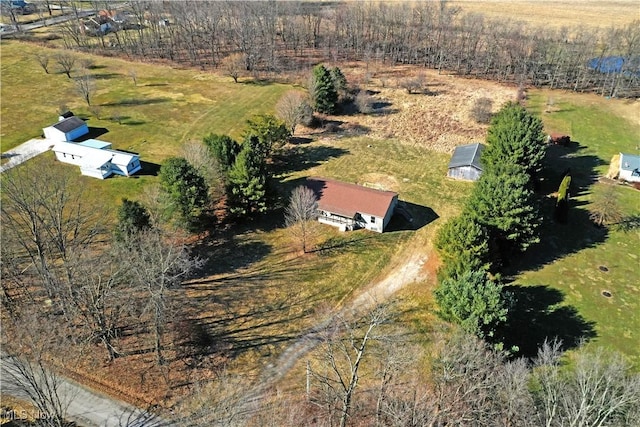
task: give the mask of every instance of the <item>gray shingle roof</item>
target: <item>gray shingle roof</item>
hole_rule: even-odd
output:
[[[76,116],[72,116],[65,119],[53,125],[53,127],[66,134],[67,133],[84,125],[86,125],[84,121]]]
[[[463,166],[473,166],[479,170],[483,170],[480,160],[481,155],[486,146],[480,143],[473,143],[466,145],[456,147],[450,162],[447,168],[453,168]]]

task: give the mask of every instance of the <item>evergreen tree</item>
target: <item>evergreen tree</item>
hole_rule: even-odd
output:
[[[488,228],[491,240],[505,253],[515,250],[525,251],[531,244],[539,241],[537,232],[541,221],[535,197],[530,184],[530,178],[520,166],[507,164],[496,167],[493,171],[483,174],[478,182],[464,211],[481,224]]]
[[[228,173],[228,181],[227,190],[229,211],[232,215],[239,216],[248,216],[254,213],[266,211],[266,176],[264,162],[264,158],[259,152],[255,150],[251,143],[245,143],[242,150],[237,157],[235,163]],[[257,136],[250,139],[255,144],[257,140]]]
[[[507,316],[507,305],[500,285],[495,283],[488,279],[486,272],[481,270],[475,271],[468,270],[459,275],[444,279],[434,293],[439,308],[438,315],[444,320],[461,325],[463,329],[482,338],[493,336],[496,326],[505,321]]]
[[[116,234],[116,239],[121,240],[125,239],[127,237],[150,228],[151,224],[150,214],[147,210],[141,203],[123,198],[122,203],[118,210],[118,221],[115,234]]]
[[[223,171],[227,171],[234,163],[235,159],[241,148],[239,144],[230,137],[226,135],[210,134],[204,138],[204,142],[212,154],[218,161]]]
[[[257,115],[247,120],[248,128],[246,132],[246,136],[255,136],[258,138],[261,148],[260,148],[265,158],[270,156],[273,147],[281,147],[287,141],[291,134],[285,122],[272,115]]]
[[[487,140],[488,146],[481,155],[485,173],[505,164],[514,164],[522,166],[527,173],[533,177],[541,168],[541,163],[545,154],[546,144],[541,120],[527,112],[525,108],[516,103],[508,103],[494,116],[488,129]]]
[[[188,163],[186,159],[179,157],[174,157],[168,159],[160,168],[159,176],[161,185],[163,189],[169,197],[173,208],[177,209],[188,227],[190,228],[194,226],[201,215],[202,211],[209,201],[208,194],[208,188],[204,179],[192,165]]]
[[[335,110],[338,97],[331,74],[321,63],[313,69],[310,88],[310,95],[313,101],[315,110],[319,112],[329,114],[334,112]]]
[[[439,230],[435,240],[435,244],[443,263],[443,265],[439,273],[440,277],[450,277],[469,269],[475,270],[486,269],[489,267],[488,262],[489,256],[488,233],[486,227],[481,224],[469,214],[464,214],[450,220]]]
[[[346,78],[340,69],[336,66],[336,67],[332,68],[330,72],[331,77],[333,84],[333,86],[337,94],[342,98],[346,97],[347,91],[347,82]]]
[[[570,191],[571,175],[566,174],[563,179],[558,190],[557,200],[555,214],[557,221],[561,223],[566,223],[568,218],[568,210],[569,206],[568,203],[570,195]]]

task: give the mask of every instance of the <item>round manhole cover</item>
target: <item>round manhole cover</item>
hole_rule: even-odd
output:
[[[602,293],[603,296],[607,298],[611,298],[612,297],[612,293],[611,292],[607,290],[603,290]]]
[[[604,272],[608,272],[610,270],[605,266],[602,265],[598,267],[600,271]]]

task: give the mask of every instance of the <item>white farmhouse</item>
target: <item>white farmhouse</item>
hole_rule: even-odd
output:
[[[305,185],[312,190],[318,199],[318,218],[319,222],[335,226],[344,231],[362,228],[381,233],[388,224],[398,203],[398,194],[394,192],[378,190],[354,184],[323,178],[308,178]]]
[[[72,141],[89,133],[87,124],[81,119],[75,116],[69,116],[71,117],[64,118],[57,123],[48,127],[42,129],[46,139],[56,142]]]
[[[111,143],[94,139],[90,139],[81,143],[63,142],[56,143],[52,149],[59,161],[72,164],[79,166],[82,174],[100,179],[104,179],[114,174],[129,176],[141,170],[139,155],[110,149]]]

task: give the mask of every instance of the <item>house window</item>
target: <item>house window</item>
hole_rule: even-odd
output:
[[[375,223],[376,219],[373,215],[371,218],[371,222],[370,220],[371,223]]]

